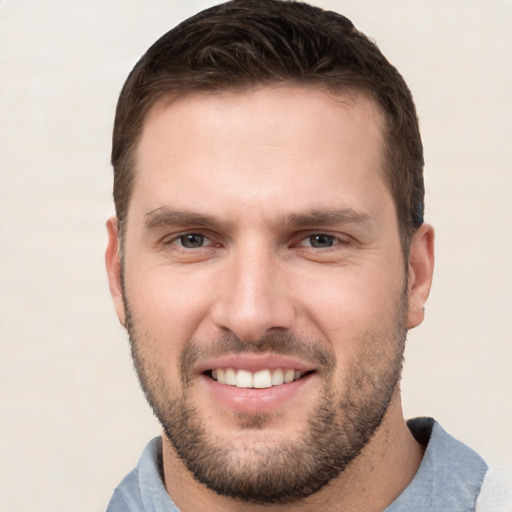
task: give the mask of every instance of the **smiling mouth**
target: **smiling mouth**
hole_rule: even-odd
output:
[[[206,372],[207,375],[221,384],[241,388],[263,389],[290,383],[298,380],[313,372],[309,371],[304,372],[291,368],[265,369],[254,372],[242,369],[237,369],[236,368],[217,368]]]

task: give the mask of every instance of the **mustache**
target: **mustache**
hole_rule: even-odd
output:
[[[220,357],[231,354],[259,354],[268,353],[293,356],[316,363],[327,375],[332,375],[336,367],[336,357],[333,349],[317,340],[308,339],[287,333],[268,333],[256,341],[244,341],[231,333],[227,333],[214,341],[207,342],[196,340],[191,340],[181,353],[179,363],[182,380],[187,381],[198,361]]]

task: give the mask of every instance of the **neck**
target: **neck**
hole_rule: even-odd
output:
[[[345,471],[315,494],[298,502],[280,505],[261,505],[242,502],[216,494],[197,481],[176,454],[169,440],[163,435],[163,462],[166,488],[175,503],[182,512],[195,512],[200,511],[221,512],[285,512],[289,510],[304,512],[321,511],[326,512],[380,512],[392,503],[410,483],[419,468],[423,454],[423,450],[413,437],[406,425],[403,417],[399,389],[394,395],[382,423],[369,443]]]

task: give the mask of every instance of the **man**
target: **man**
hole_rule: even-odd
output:
[[[488,469],[483,459],[450,436],[432,419],[403,420],[399,384],[407,330],[421,324],[432,278],[434,232],[423,220],[423,153],[414,104],[405,82],[380,51],[343,16],[299,3],[270,0],[236,0],[202,12],[167,33],[148,50],[128,77],[119,99],[113,137],[114,195],[117,217],[108,221],[109,242],[105,259],[117,315],[129,333],[135,366],[146,397],[164,428],[163,436],[150,442],[138,464],[115,491],[108,510],[203,510],[474,511]]]

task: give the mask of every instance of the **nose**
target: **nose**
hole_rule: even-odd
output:
[[[295,311],[289,292],[287,284],[287,274],[277,255],[271,250],[253,247],[234,251],[228,258],[220,276],[215,302],[212,307],[213,320],[217,327],[235,334],[239,339],[249,342],[255,342],[268,332],[274,330],[287,330],[292,327],[295,317]]]

